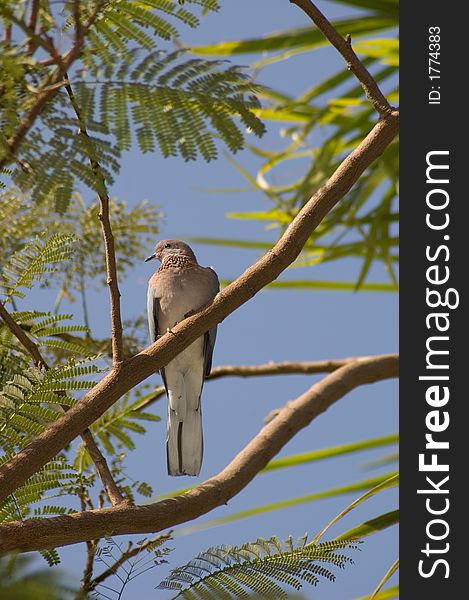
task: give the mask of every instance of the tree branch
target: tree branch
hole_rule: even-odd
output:
[[[113,478],[105,458],[99,449],[89,429],[85,429],[81,434],[82,439],[85,444],[87,449],[94,464],[111,502],[113,505],[126,504],[130,504],[129,500],[123,497],[118,487]],[[28,352],[32,358],[35,365],[44,368],[48,371],[49,367],[38,347],[18,323],[12,317],[4,306],[0,301],[0,316],[4,321],[12,333],[20,342]],[[69,406],[61,405],[65,412],[69,410]]]
[[[224,365],[213,368],[206,380],[212,380],[227,377],[253,377],[274,375],[297,374],[316,374],[333,371],[356,359],[356,357],[352,358],[322,361],[298,362],[285,361],[278,363],[271,362],[259,365]],[[136,410],[143,410],[157,401],[166,394],[164,387],[157,387],[150,396],[144,399],[136,408]]]
[[[90,581],[87,591],[89,592],[93,590],[104,581],[116,573],[123,564],[130,559],[138,555],[142,552],[152,547],[159,542],[167,541],[171,539],[171,534],[167,533],[145,541],[141,544],[134,547],[132,542],[129,542],[127,549],[122,553],[118,560],[107,569]]]
[[[18,340],[31,356],[35,365],[39,367],[43,367],[48,368],[46,363],[41,354],[38,347],[23,329],[11,316],[1,301],[0,304],[0,316],[12,333]]]
[[[257,365],[226,365],[215,367],[208,378],[208,380],[217,379],[223,377],[252,377],[274,375],[297,374],[317,374],[327,372],[332,372],[356,359],[356,357],[351,358],[322,361],[308,361],[298,362],[286,361],[277,363],[273,362]]]
[[[31,10],[30,11],[30,16],[27,25],[30,30],[35,33],[36,26],[39,10],[39,0],[32,0]],[[27,44],[26,53],[30,55],[34,53],[35,48],[36,48],[34,39],[31,37]]]
[[[82,578],[80,588],[80,592],[76,595],[77,600],[86,600],[86,595],[90,590],[91,578],[93,574],[94,563],[96,548],[97,545],[95,541],[87,541],[86,544],[87,553],[86,556],[86,561]]]
[[[95,554],[96,548],[99,540],[95,540],[91,541],[86,541],[87,556],[83,574],[81,582],[80,591],[76,596],[76,600],[86,600],[85,596],[89,589],[90,583],[93,573]],[[86,501],[84,493],[79,494],[80,503],[82,512],[86,511]]]
[[[12,26],[10,22],[9,24],[5,26],[5,28],[3,38],[3,42],[5,42],[5,44],[10,44],[11,42],[11,40]]]
[[[0,467],[0,500],[9,495],[99,417],[125,393],[159,370],[195,340],[250,299],[265,286],[276,278],[297,258],[308,238],[326,215],[350,189],[369,165],[382,154],[398,132],[399,117],[397,110],[381,118],[364,140],[344,160],[327,182],[317,191],[296,216],[275,246],[232,283],[221,291],[209,305],[181,322],[151,345],[138,354],[125,361],[120,367],[111,371],[72,408],[51,425],[13,458]]]
[[[4,553],[16,550],[29,551],[71,544],[110,535],[158,532],[196,518],[226,503],[243,489],[294,436],[320,414],[353,389],[361,385],[396,377],[398,373],[398,355],[382,355],[354,360],[330,374],[293,401],[287,403],[274,420],[267,424],[235,458],[232,462],[217,475],[198,486],[179,496],[163,500],[150,505],[126,507],[116,507],[79,513],[47,519],[8,523],[0,527],[0,552]]]
[[[28,22],[28,27],[33,31],[35,31],[36,25],[39,9],[39,0],[32,0],[30,15]]]
[[[85,141],[91,168],[96,180],[101,209],[98,215],[101,225],[105,248],[105,253],[107,276],[107,283],[109,288],[111,309],[112,349],[113,366],[117,368],[124,358],[123,353],[122,325],[120,303],[120,294],[118,283],[114,239],[110,222],[109,209],[109,196],[103,172],[98,161],[96,152],[92,141],[87,131],[82,115],[71,86],[67,73],[64,74],[66,80],[65,87],[79,124],[79,130]]]
[[[312,20],[323,34],[345,59],[348,68],[357,78],[360,82],[367,97],[380,115],[384,116],[392,112],[392,108],[385,97],[382,93],[373,77],[359,59],[352,48],[350,38],[343,38],[334,27],[315,5],[309,0],[290,0],[291,3],[296,5],[306,13]]]
[[[96,443],[90,430],[87,429],[82,432],[81,436],[92,461],[96,467],[96,469],[106,491],[113,506],[126,505],[132,504],[131,501],[123,496],[113,477],[106,460]]]

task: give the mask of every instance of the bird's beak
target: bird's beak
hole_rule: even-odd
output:
[[[144,262],[147,262],[151,260],[156,258],[156,253],[155,253],[151,255],[146,258],[145,258]]]

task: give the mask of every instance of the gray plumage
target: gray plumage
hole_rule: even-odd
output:
[[[168,398],[167,461],[169,475],[198,475],[201,467],[203,451],[203,442],[201,408],[201,394],[205,377],[210,374],[217,327],[196,340],[171,361],[160,371]],[[146,261],[156,258],[161,262],[161,266],[149,280],[147,306],[149,329],[152,342],[182,320],[190,313],[213,299],[220,289],[217,275],[211,268],[199,266],[191,248],[180,240],[163,240],[157,244],[154,254],[148,257]]]

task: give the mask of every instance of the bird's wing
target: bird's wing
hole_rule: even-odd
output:
[[[158,325],[159,311],[159,301],[155,293],[154,288],[150,282],[148,287],[147,304],[147,312],[149,329],[150,337],[152,342],[156,341],[159,333]]]
[[[217,332],[217,325],[204,334],[204,346],[203,350],[204,358],[204,376],[207,377],[211,372],[213,353]],[[220,287],[218,277],[214,270],[210,268],[207,268],[209,280],[209,287],[212,300],[219,291]]]
[[[150,283],[148,287],[147,304],[147,311],[149,330],[152,342],[157,340],[159,333],[159,327],[158,323],[160,307],[158,298],[154,286]],[[166,392],[168,392],[164,369],[161,369],[160,372]]]

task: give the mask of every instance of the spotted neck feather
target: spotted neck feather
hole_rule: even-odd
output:
[[[158,272],[173,268],[179,268],[192,267],[198,264],[190,257],[185,255],[179,254],[172,254],[174,255],[169,255],[164,258],[158,270]]]

